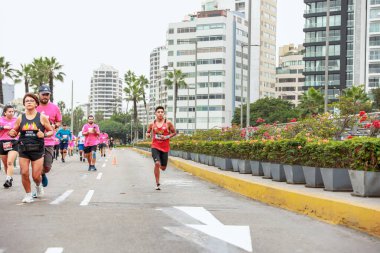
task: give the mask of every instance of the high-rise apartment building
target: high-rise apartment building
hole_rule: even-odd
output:
[[[154,117],[155,109],[157,106],[161,105],[166,107],[166,103],[167,97],[165,96],[167,87],[163,84],[162,73],[164,66],[167,66],[167,51],[165,46],[161,46],[154,49],[150,54],[150,73],[149,96],[149,119],[154,121],[155,115]]]
[[[264,97],[275,97],[276,69],[276,40],[277,18],[277,0],[251,0],[251,45],[261,45],[259,46],[251,46],[251,52],[250,93],[251,102]],[[242,12],[247,22],[249,13],[249,0],[235,0],[235,11]]]
[[[327,35],[327,18],[328,2],[319,0],[304,0],[306,6],[306,10],[304,16],[306,21],[304,29],[305,35],[305,42],[304,44],[306,51],[304,59],[305,63],[305,86],[324,89],[325,83],[325,73],[326,39],[329,38],[328,53],[328,99],[335,99],[337,95],[340,95],[343,89],[354,86],[367,83],[367,69],[372,66],[368,65],[367,57],[368,47],[366,43],[368,37],[367,26],[367,5],[374,1],[344,0],[330,0],[329,31]]]
[[[280,47],[279,52],[279,66],[276,71],[276,96],[279,98],[290,101],[295,105],[298,105],[301,98],[304,92],[304,78],[303,73],[304,67],[304,63],[303,59],[304,51],[303,45],[300,45],[297,47],[292,44]]]
[[[368,35],[366,39],[366,46],[368,47],[367,60],[366,68],[367,74],[367,78],[366,82],[367,86],[367,90],[375,88],[380,88],[380,0],[371,0],[367,1],[362,1],[364,2],[368,2],[367,9],[367,29]],[[362,8],[365,8],[365,5],[362,3]]]
[[[168,66],[168,72],[178,68],[186,75],[185,82],[189,84],[187,88],[180,88],[178,94],[176,127],[179,131],[190,132],[196,129],[206,129],[217,127],[230,126],[235,108],[240,106],[241,96],[241,45],[247,43],[247,27],[241,14],[225,10],[213,9],[215,10],[202,11],[188,17],[186,21],[170,24],[167,34]],[[174,103],[173,88],[167,90],[168,117],[173,119],[173,109]],[[247,57],[246,51],[243,55],[243,76],[246,80]],[[243,97],[246,97],[246,83],[243,83],[244,89]]]
[[[94,70],[91,80],[90,101],[90,113],[94,115],[98,112],[102,112],[105,119],[109,119],[114,112],[121,112],[122,106],[122,80],[119,76],[119,72],[111,66],[102,65],[99,69]]]

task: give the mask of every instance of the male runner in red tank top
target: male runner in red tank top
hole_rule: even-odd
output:
[[[154,172],[157,186],[156,190],[160,190],[160,169],[164,171],[166,168],[168,160],[168,153],[170,149],[170,139],[176,135],[176,131],[173,124],[168,120],[164,118],[165,113],[164,111],[164,107],[158,106],[155,110],[156,119],[151,123],[150,123],[148,127],[146,136],[149,138],[151,137],[151,133],[153,130],[151,150],[152,148],[152,156],[155,163]]]

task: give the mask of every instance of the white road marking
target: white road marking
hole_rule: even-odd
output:
[[[53,248],[49,248],[44,252],[47,253],[61,253],[63,252],[63,248],[55,247],[51,247]]]
[[[217,238],[252,253],[252,245],[249,226],[236,226],[224,225],[218,220],[209,212],[205,208],[201,207],[173,207],[184,212],[190,216],[207,225],[196,225],[186,224],[186,226],[195,229],[211,236]]]
[[[194,184],[193,181],[187,180],[179,180],[175,179],[171,180],[172,179],[167,179],[162,181],[162,185],[171,185],[184,187],[188,186],[192,186]]]
[[[102,166],[104,169],[106,166],[105,162]]]
[[[103,173],[99,173],[96,179],[99,180],[101,179]]]
[[[82,206],[88,205],[94,193],[94,190],[89,190],[84,199],[80,204]]]
[[[74,190],[69,190],[67,191],[61,195],[56,199],[49,204],[55,205],[58,205],[59,203],[64,201],[73,191]]]

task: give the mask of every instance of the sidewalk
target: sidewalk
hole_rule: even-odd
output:
[[[173,166],[210,182],[237,193],[261,202],[319,219],[332,224],[342,225],[359,230],[380,238],[380,198],[369,198],[353,197],[350,193],[344,192],[329,192],[322,189],[311,188],[307,188],[303,185],[294,185],[277,182],[248,174],[240,174],[236,172],[226,171],[222,171],[215,167],[202,164],[176,157],[169,157],[169,161]],[[151,153],[137,149],[132,149],[135,151],[145,155],[151,156]]]

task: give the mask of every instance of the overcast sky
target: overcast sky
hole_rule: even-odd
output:
[[[71,85],[71,80],[74,80],[74,105],[87,102],[89,93],[92,71],[97,68],[103,63],[114,67],[119,70],[121,78],[127,70],[132,69],[137,75],[144,74],[149,78],[149,55],[153,48],[164,45],[167,26],[171,22],[179,22],[187,14],[200,10],[201,0],[140,0],[136,1],[110,0],[2,0],[0,12],[0,56],[4,56],[11,63],[14,68],[19,68],[21,63],[30,63],[33,58],[43,56],[49,57],[54,56],[64,67],[63,71],[66,75],[65,82],[55,84],[55,101],[63,100],[70,107]],[[304,22],[303,17],[304,5],[302,0],[278,0],[277,46],[292,43],[298,44],[302,42],[304,36],[302,30]],[[22,84],[16,84],[16,97],[23,97],[24,89]]]

